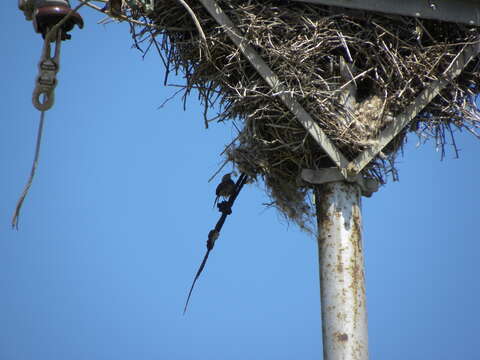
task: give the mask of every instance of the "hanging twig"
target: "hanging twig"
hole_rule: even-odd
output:
[[[228,164],[229,160],[227,158],[222,164],[208,180],[207,182],[211,182],[224,167]]]
[[[210,252],[213,248],[216,241],[219,235],[227,216],[231,214],[231,208],[234,202],[242,188],[248,179],[248,176],[242,172],[236,183],[236,187],[234,193],[229,197],[228,201],[218,204],[219,210],[222,211],[222,214],[216,225],[214,229],[209,232],[208,236],[207,245],[207,249],[206,253],[198,270],[194,278],[193,282],[189,291],[187,299],[185,305],[183,314],[185,314],[189,303],[189,301],[195,285],[204,268],[208,258]]]
[[[199,33],[199,34],[203,41],[205,46],[205,50],[207,55],[207,58],[211,57],[209,52],[207,39],[205,34],[197,17],[194,12],[188,4],[183,0],[178,0],[178,1],[187,11],[191,17]]]

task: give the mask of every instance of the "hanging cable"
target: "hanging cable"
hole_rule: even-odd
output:
[[[185,315],[193,289],[205,266],[211,250],[212,250],[228,215],[232,213],[231,209],[238,195],[248,179],[248,175],[242,173],[239,177],[237,181],[235,186],[235,190],[229,198],[228,200],[217,204],[219,210],[222,214],[216,224],[215,228],[211,230],[208,235],[207,246],[207,250],[202,261],[200,266],[195,276],[187,297],[185,305],[183,314]]]
[[[40,120],[37,135],[35,153],[30,175],[24,188],[17,202],[11,223],[11,227],[18,230],[19,218],[22,206],[32,184],[38,165],[42,137],[45,119],[45,112],[53,106],[54,102],[54,91],[57,84],[56,75],[60,67],[60,51],[62,41],[72,38],[68,33],[76,24],[79,28],[83,28],[83,19],[76,11],[86,4],[82,2],[72,10],[67,0],[19,0],[19,9],[23,11],[27,20],[32,20],[36,32],[41,34],[44,39],[41,58],[38,65],[39,71],[35,84],[32,99],[33,104],[40,112]],[[52,55],[52,43],[54,43],[55,48]]]
[[[20,212],[21,208],[31,186],[37,169],[40,152],[41,142],[43,132],[45,113],[45,111],[41,111],[40,117],[39,128],[38,126],[36,145],[34,158],[31,170],[30,175],[22,193],[19,198],[12,218],[11,224],[12,228],[19,230],[18,229],[18,224]]]

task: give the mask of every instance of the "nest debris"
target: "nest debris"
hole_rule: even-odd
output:
[[[219,5],[243,33],[245,39],[262,57],[343,154],[351,160],[374,143],[380,131],[409,105],[427,85],[440,77],[464,47],[478,40],[479,29],[458,24],[302,3],[274,0],[217,0]],[[312,212],[308,185],[297,182],[299,174],[303,168],[317,169],[334,165],[231,41],[221,27],[197,1],[185,0],[195,14],[207,38],[207,47],[190,15],[178,0],[156,0],[154,13],[143,14],[146,26],[130,25],[136,47],[157,48],[166,69],[166,85],[169,72],[182,73],[184,77],[184,99],[195,89],[205,109],[206,124],[213,121],[233,121],[240,131],[225,153],[228,160],[253,179],[263,178],[274,206],[305,230],[310,223]],[[475,102],[480,83],[478,59],[474,59],[457,78],[450,83],[364,170],[364,175],[384,183],[390,175],[396,180],[395,159],[405,142],[407,133],[416,133],[423,142],[432,138],[444,156],[445,145],[452,145],[456,153],[454,131],[465,129],[478,137],[480,118]],[[355,81],[342,75],[342,62],[350,65]],[[126,8],[125,16],[139,19],[138,10],[134,15]],[[345,91],[354,82],[353,98]],[[207,118],[213,109],[215,116]]]

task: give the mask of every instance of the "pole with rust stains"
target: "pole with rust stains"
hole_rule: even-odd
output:
[[[368,360],[368,339],[365,282],[361,227],[361,190],[357,184],[337,181],[316,186],[315,196],[318,226],[318,237],[320,272],[321,304],[324,360]]]

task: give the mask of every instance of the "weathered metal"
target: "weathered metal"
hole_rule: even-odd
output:
[[[45,111],[51,108],[54,103],[54,91],[57,84],[56,74],[58,73],[60,66],[60,53],[62,40],[66,40],[71,38],[69,33],[76,24],[79,28],[83,28],[84,24],[83,19],[77,11],[83,4],[81,4],[73,10],[67,0],[18,0],[18,8],[23,12],[27,20],[32,20],[35,31],[41,34],[44,39],[42,54],[38,66],[39,72],[35,82],[35,86],[32,97],[33,104],[39,111]]]
[[[318,239],[319,255],[323,346],[324,360],[368,360],[368,340],[365,281],[361,223],[361,194],[360,187],[355,184],[340,181],[320,185],[315,189],[318,225]]]
[[[300,180],[312,184],[324,184],[332,182],[336,182],[345,180],[342,174],[338,168],[332,168],[314,169],[302,169],[300,176]],[[360,187],[362,196],[370,197],[374,193],[378,191],[379,187],[379,182],[373,179],[368,178],[364,178],[362,174],[359,174],[354,177],[348,180],[348,182],[357,184]]]
[[[459,0],[451,1],[429,0],[405,0],[401,1],[391,0],[295,0],[293,1],[304,2],[364,10],[381,12],[415,17],[467,24],[470,25],[480,25],[480,3],[476,0]]]
[[[56,76],[60,68],[60,54],[62,39],[62,30],[57,30],[55,39],[53,55],[52,54],[52,47],[50,39],[45,39],[41,58],[38,65],[39,72],[35,82],[35,87],[32,96],[32,100],[34,107],[41,111],[47,111],[53,106],[55,97],[55,88],[57,85],[57,80]]]

